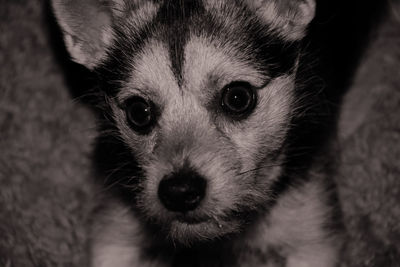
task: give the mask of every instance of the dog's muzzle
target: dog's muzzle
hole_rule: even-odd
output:
[[[200,204],[205,195],[207,182],[203,177],[191,168],[183,168],[183,169],[172,173],[164,177],[159,184],[158,191],[158,196],[163,205],[170,211],[185,213],[193,210],[197,208]]]

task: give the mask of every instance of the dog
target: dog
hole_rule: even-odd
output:
[[[74,61],[88,68],[97,77],[98,85],[92,92],[94,106],[98,112],[99,130],[95,154],[99,180],[103,182],[104,191],[100,206],[92,217],[92,237],[90,245],[90,264],[94,267],[170,266],[252,266],[337,267],[341,245],[340,220],[333,183],[325,171],[326,167],[323,132],[323,118],[318,112],[324,102],[323,93],[316,91],[302,66],[306,66],[307,28],[315,16],[316,4],[314,0],[89,0],[52,0],[52,7],[63,34],[66,47]]]

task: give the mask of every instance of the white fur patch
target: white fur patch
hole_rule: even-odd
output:
[[[67,48],[69,52],[73,57],[75,62],[79,63],[84,65],[88,63],[89,61],[87,54],[83,51],[82,44],[83,43],[77,43],[73,41],[73,37],[71,34],[65,33],[64,36],[64,40]]]
[[[183,72],[185,90],[191,91],[196,90],[202,90],[202,92],[209,90],[207,82],[212,78],[216,79],[218,89],[222,89],[224,86],[233,81],[247,81],[255,86],[261,86],[267,78],[257,70],[254,64],[238,57],[239,52],[230,45],[214,42],[203,36],[201,37],[192,37],[187,44],[184,51],[185,56]],[[216,90],[216,88],[212,88],[211,89]]]
[[[141,234],[141,228],[138,224],[137,220],[133,218],[130,210],[119,203],[108,204],[108,209],[102,210],[102,214],[97,214],[95,222],[92,231],[91,262],[91,266],[96,267],[112,267],[116,266],[121,267],[127,267],[134,266],[140,262]],[[140,266],[146,266],[141,264],[140,264]]]
[[[298,188],[289,189],[284,195],[280,197],[276,205],[265,220],[261,220],[258,226],[252,230],[250,235],[246,237],[247,242],[250,247],[262,248],[267,249],[269,245],[281,247],[282,253],[287,256],[287,267],[331,267],[336,266],[337,258],[337,248],[340,244],[338,241],[327,234],[327,230],[323,228],[331,213],[330,207],[325,204],[324,197],[327,193],[322,185],[317,181],[313,180]]]

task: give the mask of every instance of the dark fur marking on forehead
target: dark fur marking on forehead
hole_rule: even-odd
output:
[[[204,8],[199,0],[167,0],[161,7],[155,20],[162,26],[161,28],[165,30],[162,34],[169,47],[169,52],[172,70],[176,78],[179,86],[181,84],[183,79],[182,74],[182,69],[184,58],[184,48],[189,36],[189,26],[192,16],[204,11]]]
[[[114,27],[115,35],[117,39],[112,47],[107,51],[106,60],[99,65],[94,70],[98,77],[100,88],[102,90],[109,96],[116,96],[123,85],[122,82],[127,81],[132,73],[131,65],[132,61],[135,56],[142,48],[150,36],[153,28],[155,27],[154,22],[150,22],[146,27],[142,29],[137,33],[127,25],[118,25]]]
[[[283,74],[289,74],[293,69],[298,53],[299,46],[297,42],[288,42],[282,39],[273,33],[265,29],[265,26],[257,23],[249,22],[243,31],[242,36],[247,39],[247,43],[239,43],[240,47],[240,50],[244,50],[248,49],[252,50],[252,61],[259,63],[261,70],[267,72],[270,77],[273,78],[277,77]]]
[[[110,96],[115,96],[118,92],[122,85],[120,81],[127,81],[131,73],[130,64],[135,55],[138,54],[145,44],[147,40],[153,36],[160,38],[168,44],[172,70],[179,84],[182,82],[182,67],[184,59],[184,48],[189,35],[189,23],[193,15],[202,12],[204,8],[199,0],[181,0],[177,1],[169,0],[163,3],[154,19],[137,32],[134,31],[133,26],[124,24],[124,21],[114,26],[117,39],[113,46],[107,51],[106,61],[94,69],[98,76],[101,88]]]
[[[172,70],[180,86],[182,79],[182,67],[184,63],[184,48],[191,34],[199,36],[207,36],[216,42],[235,47],[238,52],[237,57],[254,64],[254,66],[272,78],[291,72],[299,52],[299,42],[288,42],[279,37],[276,33],[254,16],[252,12],[236,2],[231,4],[231,8],[236,10],[241,17],[240,22],[233,20],[230,24],[220,20],[216,15],[206,11],[200,0],[170,0],[163,2],[155,18],[140,29],[135,29],[125,21],[121,21],[114,26],[115,35],[117,39],[107,53],[106,60],[94,70],[98,75],[101,89],[111,96],[115,96],[123,85],[121,82],[128,80],[132,72],[131,68],[135,55],[140,52],[148,39],[153,37],[164,41],[168,44]]]

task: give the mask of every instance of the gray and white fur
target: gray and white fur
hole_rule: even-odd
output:
[[[107,190],[102,199],[102,205],[93,217],[91,249],[91,267],[171,266],[251,266],[336,267],[341,241],[336,226],[339,220],[332,183],[326,174],[320,146],[318,109],[322,101],[321,94],[310,85],[311,80],[302,78],[301,67],[304,63],[304,38],[307,34],[307,28],[314,17],[316,3],[312,0],[112,0],[52,0],[53,8],[63,33],[66,46],[73,60],[87,67],[98,77],[98,87],[93,91],[94,102],[99,114],[99,136],[95,153],[100,178]]]

